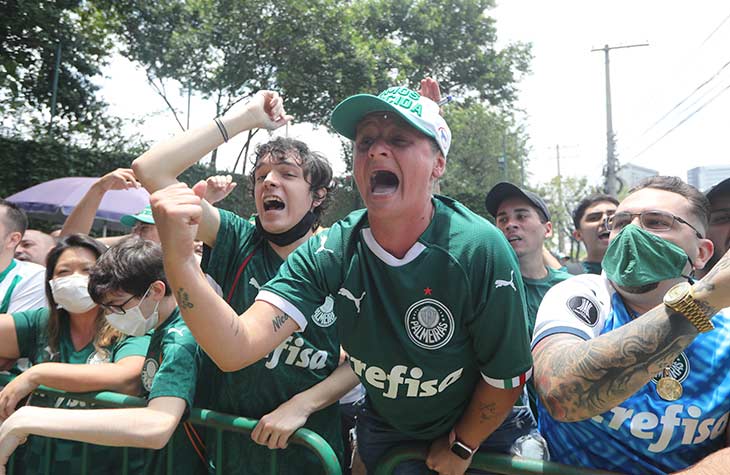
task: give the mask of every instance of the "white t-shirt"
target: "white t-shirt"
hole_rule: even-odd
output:
[[[15,267],[14,266],[0,283],[0,302],[4,301],[9,290],[13,283],[16,282],[11,292],[9,305],[6,313],[10,313],[27,310],[31,310],[47,306],[45,291],[45,267],[31,262],[21,261],[14,259]]]

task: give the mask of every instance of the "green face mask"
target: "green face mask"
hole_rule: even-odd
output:
[[[602,262],[603,269],[610,280],[620,286],[630,288],[639,288],[667,280],[683,276],[684,267],[690,259],[682,248],[647,231],[635,225],[627,225],[610,243]]]

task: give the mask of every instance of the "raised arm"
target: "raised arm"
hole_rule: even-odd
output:
[[[223,371],[235,371],[256,362],[274,349],[291,334],[299,329],[298,324],[282,311],[268,303],[257,301],[240,317],[208,284],[193,253],[193,239],[202,215],[201,198],[205,189],[199,187],[194,191],[180,182],[154,193],[150,199],[164,254],[164,268],[182,315],[190,330],[199,344]]]
[[[223,116],[198,128],[189,130],[167,141],[156,145],[135,160],[132,165],[135,174],[150,193],[177,182],[177,176],[211,152],[224,142],[224,130],[229,138],[248,130],[255,128],[275,129],[292,119],[285,114],[281,97],[276,92],[262,91],[252,97],[250,101],[238,104]],[[199,224],[198,239],[212,246],[220,223],[218,213],[206,203],[203,207],[203,213]]]
[[[44,408],[31,406],[23,406],[0,426],[0,475],[4,475],[4,467],[17,446],[23,443],[29,435],[57,438],[110,446],[161,449],[167,444],[182,416],[186,406],[185,400],[174,397],[159,397],[150,401],[146,408],[137,408],[82,410]]]
[[[306,390],[297,394],[270,413],[262,417],[252,432],[250,437],[258,444],[267,446],[271,449],[286,448],[290,436],[298,429],[304,425],[310,415],[335,403],[357,385],[359,381],[349,363],[345,362],[326,378],[317,384]]]
[[[113,190],[121,190],[133,188],[137,188],[141,185],[137,180],[132,170],[127,168],[119,168],[98,179],[89,189],[88,192],[84,195],[65,222],[60,235],[65,236],[76,233],[89,234],[92,228],[94,219],[97,211],[106,192]],[[101,241],[108,245],[112,245],[124,237],[101,238]]]
[[[618,329],[586,341],[571,335],[557,334],[546,337],[535,346],[533,353],[536,388],[546,408],[553,418],[562,421],[580,421],[608,411],[633,394],[666,366],[670,365],[677,355],[692,342],[699,332],[683,315],[673,312],[662,304]],[[710,314],[730,305],[730,257],[726,254],[707,276],[693,286],[694,299]]]
[[[140,375],[144,361],[144,356],[129,356],[113,363],[91,364],[43,363],[35,365],[19,375],[0,391],[0,418],[7,418],[14,412],[18,402],[36,389],[39,385],[43,385],[70,392],[85,392],[107,390],[132,395],[139,395],[141,387]]]

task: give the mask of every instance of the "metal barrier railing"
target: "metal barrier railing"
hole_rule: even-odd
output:
[[[511,475],[620,475],[613,472],[582,468],[547,461],[528,459],[509,455],[477,452],[473,458],[470,470],[478,470],[494,474]],[[380,460],[375,475],[390,475],[398,464],[412,460],[425,460],[428,452],[428,446],[423,444],[409,444],[389,450]]]
[[[214,458],[217,475],[222,475],[223,449],[222,439],[224,432],[250,433],[256,425],[258,420],[234,416],[205,409],[193,408],[188,421],[196,425],[213,428],[216,432],[217,442],[216,446],[217,450]],[[59,397],[66,397],[107,408],[138,407],[146,407],[146,399],[106,391],[87,393],[69,393],[40,385],[35,392],[49,396]],[[333,450],[325,440],[315,432],[301,427],[290,437],[290,444],[302,446],[312,451],[320,461],[325,475],[341,475],[341,468],[337,457]],[[280,449],[272,451],[270,470],[271,475],[278,473],[278,455]],[[44,475],[49,475],[52,468],[50,462],[50,443],[45,455],[46,459],[42,465],[45,467]],[[82,468],[82,475],[88,475],[87,452],[86,448],[88,444],[84,444]],[[128,451],[125,447],[122,471],[123,475],[128,475]],[[172,450],[168,450],[168,456],[166,462],[166,472],[172,475]],[[12,375],[0,374],[0,386],[4,386],[13,379]],[[10,458],[7,473],[13,475],[14,458]]]

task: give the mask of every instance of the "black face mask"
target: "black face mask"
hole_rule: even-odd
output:
[[[258,232],[269,241],[281,247],[286,246],[296,241],[305,235],[310,231],[316,218],[314,214],[309,210],[297,224],[285,232],[276,234],[267,232],[262,226],[258,214],[255,218],[255,225]]]

